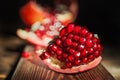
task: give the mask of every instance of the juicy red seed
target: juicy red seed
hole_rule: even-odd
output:
[[[72,63],[71,62],[67,62],[66,65],[67,68],[71,68],[72,67]]]
[[[89,47],[87,49],[88,53],[93,53],[94,51],[94,49]]]
[[[81,54],[79,51],[78,51],[74,52],[75,59],[76,58],[80,58]]]
[[[84,63],[87,63],[88,61],[88,57],[87,59],[86,57],[82,59],[83,64]]]
[[[83,56],[86,56],[88,52],[86,49],[83,49],[81,52],[82,57]]]
[[[76,48],[78,45],[78,43],[74,42],[72,43],[72,47]]]
[[[67,38],[68,37],[69,38],[73,38],[73,34],[72,33],[68,34]]]
[[[41,37],[41,33],[40,30],[36,30],[34,33],[39,37]]]
[[[68,61],[72,62],[74,59],[75,58],[71,55],[68,56]]]
[[[97,44],[96,42],[93,46],[93,49],[96,50],[97,50]]]
[[[72,44],[72,40],[70,39],[66,39],[65,42],[66,46],[71,46]]]
[[[29,57],[29,53],[27,52],[22,52],[22,57],[27,58]]]
[[[68,55],[65,53],[63,53],[63,58],[67,58]]]
[[[79,34],[81,29],[81,27],[80,26],[76,26],[74,29],[74,34]]]
[[[86,35],[86,38],[90,38],[89,39],[93,37],[93,34],[90,32],[89,31]]]
[[[55,43],[57,43],[55,44],[59,46],[63,43],[62,42],[59,38],[57,39],[56,39]]]
[[[75,26],[74,24],[70,24],[66,27],[68,28],[66,29],[68,33],[72,32]]]
[[[100,55],[100,51],[95,51],[94,54],[95,57],[99,57]]]
[[[93,57],[95,56],[92,55],[88,56],[89,61],[90,60],[93,60],[95,58]]]
[[[77,48],[78,51],[82,51],[80,50],[84,49],[84,45],[78,45]]]
[[[43,52],[40,56],[40,57],[42,60],[46,59],[50,57],[50,54],[46,51],[47,52]]]
[[[62,54],[62,50],[58,49],[57,51],[57,55],[61,55]]]
[[[72,54],[76,51],[74,49],[70,48],[69,51],[70,54]]]
[[[85,36],[88,32],[89,31],[85,28],[82,28],[80,33],[81,33],[82,36]]]
[[[82,60],[76,59],[74,62],[74,63],[76,66],[80,65],[81,61]]]
[[[62,56],[57,56],[58,61],[59,60],[62,60]]]
[[[98,44],[97,46],[98,50],[102,51],[103,48],[101,44]]]
[[[80,37],[79,39],[79,43],[82,44],[84,44],[86,40],[84,37]]]
[[[68,37],[63,36],[64,37],[61,37],[62,42],[63,41]]]
[[[74,35],[73,38],[74,41],[78,41],[79,40],[79,36],[78,35]]]
[[[29,32],[30,31],[30,27],[25,27],[25,31]]]
[[[98,38],[94,37],[92,39],[93,43],[97,43],[98,42]]]
[[[51,50],[55,52],[56,52],[58,48],[57,47],[56,45],[52,45]]]
[[[92,47],[93,45],[93,43],[91,39],[87,39],[85,43],[87,47]]]
[[[60,31],[60,35],[61,37],[65,35],[66,31],[66,28],[64,28]]]

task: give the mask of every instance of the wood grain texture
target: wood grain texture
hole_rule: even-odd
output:
[[[41,62],[39,66],[31,63],[28,61],[22,58],[21,58],[17,67],[11,79],[12,80],[115,80],[111,75],[102,65],[103,64],[100,64],[95,68],[91,70],[85,72],[73,74],[64,74],[56,72],[50,69],[45,65],[42,63]]]

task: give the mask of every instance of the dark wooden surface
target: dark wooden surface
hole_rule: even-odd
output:
[[[102,64],[100,64],[95,68],[91,70],[85,72],[74,74],[64,74],[56,72],[50,69],[42,63],[41,62],[39,66],[34,64],[33,64],[25,59],[21,58],[12,77],[11,80],[115,80],[109,72],[104,68]]]

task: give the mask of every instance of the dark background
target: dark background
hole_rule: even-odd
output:
[[[102,0],[78,0],[79,6],[79,13],[77,18],[75,22],[77,23],[75,24],[85,25],[87,26],[89,30],[93,32],[98,34],[103,44],[118,45],[120,44],[120,35],[119,37],[120,31],[120,13],[119,2],[118,4],[117,0],[112,1]],[[24,27],[24,23],[21,20],[19,15],[19,11],[20,7],[24,5],[28,0],[4,0],[0,1],[0,35],[12,35],[16,36],[16,31],[18,28],[22,28]],[[47,0],[43,0],[45,1]]]

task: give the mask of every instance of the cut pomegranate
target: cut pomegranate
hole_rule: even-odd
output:
[[[52,41],[52,42],[40,56],[40,57],[47,66],[52,69],[58,72],[67,73],[71,73],[82,72],[93,68],[97,66],[100,62],[102,58],[101,55],[103,48],[98,38],[97,38],[90,32],[85,28],[80,26],[75,26],[74,24],[70,24],[64,28],[60,31],[60,35]]]

